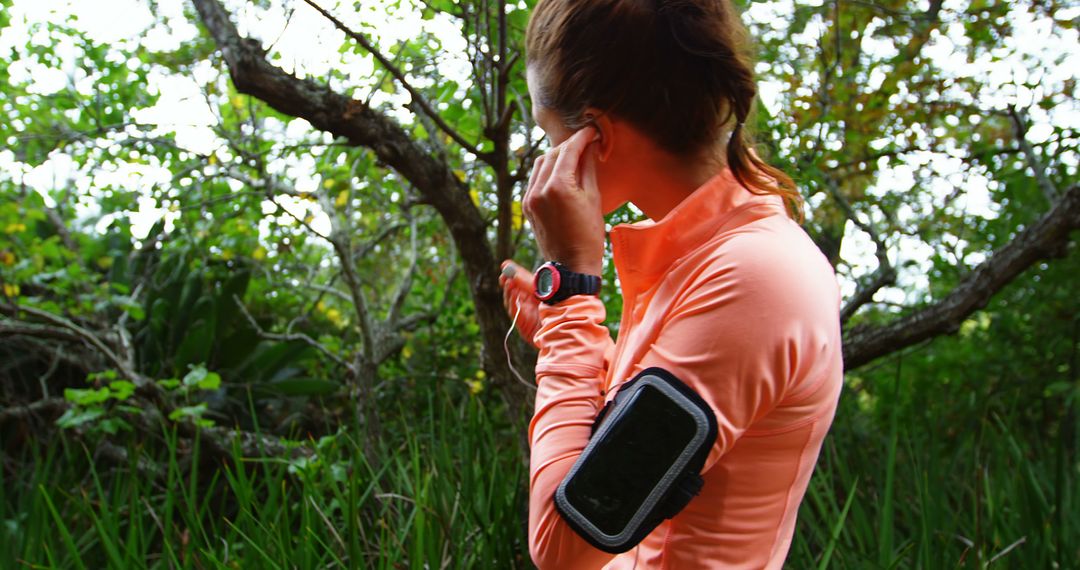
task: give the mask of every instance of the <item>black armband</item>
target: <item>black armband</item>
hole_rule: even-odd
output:
[[[619,388],[618,393],[597,417],[589,443],[555,492],[555,507],[573,529],[593,546],[610,553],[621,553],[633,548],[664,520],[677,514],[700,492],[703,482],[700,472],[717,435],[717,421],[711,408],[695,391],[666,370],[654,367],[645,370]]]

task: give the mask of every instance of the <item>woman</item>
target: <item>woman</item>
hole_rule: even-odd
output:
[[[544,257],[575,273],[600,276],[605,235],[603,215],[630,201],[650,219],[613,228],[609,234],[624,301],[617,344],[604,326],[605,309],[598,296],[575,290],[557,302],[539,302],[532,274],[508,260],[501,281],[509,314],[517,316],[517,330],[538,347],[536,407],[529,431],[531,446],[529,536],[531,556],[539,568],[780,568],[790,546],[797,512],[834,413],[842,379],[839,295],[833,270],[788,211],[800,212],[801,201],[790,178],[756,158],[742,132],[756,92],[751,63],[744,51],[745,32],[729,0],[538,0],[527,30],[527,75],[535,118],[554,147],[535,164],[522,206]],[[598,550],[577,534],[555,508],[553,494],[589,441],[592,422],[621,385],[649,367],[662,367],[703,397],[718,421],[718,435],[701,472],[705,485],[683,510],[654,529],[638,546],[617,556]]]

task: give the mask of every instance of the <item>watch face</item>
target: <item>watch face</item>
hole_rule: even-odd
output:
[[[560,288],[560,275],[558,270],[553,264],[549,263],[540,267],[537,271],[534,278],[534,284],[535,294],[541,301],[548,301],[554,297],[558,292]]]
[[[543,297],[547,297],[551,294],[554,287],[554,269],[547,267],[542,268],[537,277],[536,288],[538,294]]]

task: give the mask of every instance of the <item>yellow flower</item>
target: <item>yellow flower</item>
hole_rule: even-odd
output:
[[[14,297],[19,295],[20,290],[18,285],[6,283],[3,286],[3,292],[6,297]]]
[[[332,323],[335,327],[340,328],[345,324],[340,311],[335,308],[329,308],[325,313],[326,318]]]
[[[480,200],[478,190],[473,189],[468,192],[472,201],[476,207],[480,207]]]
[[[483,391],[484,387],[482,381],[478,380],[465,380],[471,395],[476,395]]]
[[[259,261],[263,260],[266,256],[267,250],[261,246],[259,246],[252,252],[251,257],[256,260]]]
[[[5,229],[5,233],[12,234],[26,230],[25,224],[21,223],[10,223]]]
[[[335,203],[335,207],[339,208],[343,208],[347,203],[349,198],[349,194],[347,190],[342,190],[337,196]]]
[[[413,348],[409,345],[405,345],[402,350],[402,354],[403,358],[407,359],[411,357],[413,353]]]
[[[226,249],[222,251],[221,257],[226,261],[227,261],[231,260],[234,256],[233,252],[230,249]]]
[[[97,259],[96,262],[99,267],[104,270],[109,270],[112,266],[114,261],[112,257],[104,256]]]
[[[324,180],[323,185],[324,189],[332,189],[335,183],[333,179],[328,178]]]
[[[523,224],[523,216],[522,205],[520,201],[513,201],[511,208],[511,225],[514,230],[520,230]]]
[[[14,265],[16,259],[14,255],[9,251],[5,250],[0,252],[0,264],[10,266]]]
[[[459,181],[464,182],[465,180],[465,173],[463,170],[459,169],[455,169],[453,172],[458,179]]]

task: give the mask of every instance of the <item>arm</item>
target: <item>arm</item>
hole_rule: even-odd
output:
[[[537,390],[534,415],[529,427],[530,457],[529,540],[531,557],[538,568],[599,567],[614,556],[594,548],[572,530],[556,511],[553,498],[555,490],[588,442],[592,424],[603,403],[601,391],[613,345],[610,335],[603,324],[605,309],[598,297],[576,295],[554,306],[542,304],[540,308],[541,325],[534,338],[540,350],[536,368]]]
[[[713,409],[718,421],[718,438],[706,462],[706,472],[737,441],[744,431],[782,396],[786,367],[778,365],[768,340],[778,338],[780,312],[768,309],[776,303],[762,304],[765,294],[746,287],[735,287],[728,271],[703,280],[670,309],[651,348],[630,367],[630,375],[650,366],[663,367],[698,392]],[[553,494],[588,442],[592,424],[604,400],[600,390],[605,369],[600,351],[588,347],[601,345],[603,306],[598,299],[581,297],[541,309],[542,326],[536,338],[541,351],[537,366],[538,389],[535,415],[529,428],[532,451],[530,470],[530,552],[539,568],[598,567],[613,556],[593,548],[572,530],[555,509]],[[615,383],[628,378],[614,378]]]

